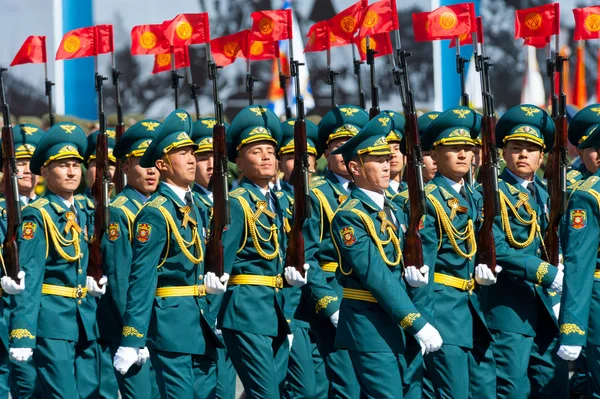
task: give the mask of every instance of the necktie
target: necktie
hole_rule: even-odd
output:
[[[530,183],[527,185],[527,189],[530,193],[532,199],[536,204],[537,202],[537,191],[534,183]]]
[[[384,201],[384,203],[383,210],[385,214],[387,219],[396,227],[396,221],[393,215],[390,207],[387,201]]]
[[[191,206],[192,204],[192,196],[190,191],[187,191],[185,195],[185,199],[186,205]]]
[[[79,223],[79,217],[78,213],[75,208],[73,203],[72,205],[71,203],[70,209],[71,213],[72,211],[75,216],[75,219],[77,223],[78,225]]]
[[[464,185],[462,185],[459,191],[459,193],[465,200],[465,201],[469,202],[469,201]]]
[[[350,181],[347,186],[346,191],[349,193],[353,192],[352,191],[355,187],[354,183],[351,181]]]

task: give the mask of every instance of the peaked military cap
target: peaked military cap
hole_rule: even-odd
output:
[[[296,120],[297,119],[294,118],[281,122],[281,128],[282,136],[278,153],[278,155],[293,153],[295,148],[294,143],[294,128]],[[318,127],[312,122],[306,119],[306,126],[307,148],[308,153],[314,155],[318,158],[322,155],[317,151],[316,144],[318,137]]]
[[[36,148],[36,147],[44,133],[43,129],[38,126],[31,124],[20,124],[13,127],[13,136],[16,159],[31,158]],[[0,150],[0,164],[2,161],[2,154]]]
[[[42,166],[47,166],[51,161],[74,158],[83,161],[87,146],[87,140],[85,132],[76,124],[68,122],[59,122],[51,127],[47,132],[43,134],[32,156],[30,167],[31,171],[35,174],[40,175]]]
[[[387,155],[391,154],[391,150],[386,138],[394,127],[392,117],[385,113],[381,113],[368,122],[359,132],[340,147],[331,153],[334,154],[341,154],[346,163],[357,155]]]
[[[598,133],[600,126],[600,104],[592,104],[582,109],[576,113],[570,123],[568,131],[568,136],[569,142],[580,149],[583,149],[596,146],[598,142]]]
[[[388,143],[395,142],[401,143],[404,136],[405,120],[403,115],[397,112],[389,110],[384,110],[383,112],[391,117],[393,121],[394,127],[387,137]]]
[[[240,149],[245,145],[261,141],[267,141],[272,142],[276,148],[281,138],[281,133],[280,122],[276,114],[261,105],[250,105],[240,111],[230,125],[227,136],[227,146],[228,156],[231,161],[235,160]]]
[[[448,110],[438,115],[429,125],[423,133],[421,139],[422,149],[428,151],[438,145],[475,145],[474,138],[478,136],[480,125],[480,120],[475,112],[471,108],[460,106]]]
[[[498,120],[495,131],[496,135],[496,145],[501,148],[505,146],[506,142],[515,140],[531,142],[540,146],[547,151],[551,150],[553,146],[554,130],[555,129],[553,121],[546,111],[534,105],[528,104],[521,104],[510,109]]]
[[[195,151],[196,153],[207,152],[213,152],[213,128],[217,123],[217,119],[210,117],[206,118],[202,118],[193,123],[192,140],[198,145],[198,149]],[[225,123],[225,131],[227,132],[229,125]]]
[[[318,152],[323,153],[329,142],[335,139],[344,137],[349,138],[355,136],[369,121],[369,115],[362,108],[351,105],[343,105],[331,109],[323,118],[319,124],[318,137]]]
[[[419,138],[421,138],[424,132],[428,127],[441,113],[437,111],[431,111],[433,112],[428,112],[418,117],[417,121],[417,125]],[[406,135],[403,135],[400,145],[400,151],[406,156]]]
[[[124,160],[124,159],[132,157],[142,157],[150,145],[152,140],[160,130],[162,124],[155,120],[147,119],[138,122],[129,128],[123,135],[115,146],[113,152],[114,157]]]
[[[165,119],[158,134],[153,139],[140,161],[140,166],[146,168],[155,166],[155,162],[174,149],[190,146],[197,150],[197,145],[191,140],[192,128],[192,122],[189,114],[184,109],[177,109],[168,115]]]
[[[97,141],[98,135],[100,134],[99,129],[90,134],[87,138],[87,150],[84,156],[84,161],[86,165],[90,162],[96,159]],[[116,133],[114,129],[108,129],[107,127],[106,131],[107,137],[108,157],[109,161],[115,163],[116,161],[113,151],[116,144]]]

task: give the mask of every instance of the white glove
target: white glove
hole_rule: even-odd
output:
[[[138,360],[134,363],[139,366],[140,366],[146,363],[146,362],[150,356],[149,351],[147,347],[143,347],[145,348],[140,349],[138,353]]]
[[[98,283],[96,281],[93,277],[87,276],[86,279],[86,286],[88,294],[94,297],[99,297],[106,293],[106,288],[107,276],[103,275]]]
[[[475,269],[475,280],[477,284],[485,286],[495,284],[497,279],[487,265],[483,264],[478,264]],[[497,265],[495,266],[496,275],[502,271],[502,267]]]
[[[229,274],[224,273],[222,277],[218,277],[212,272],[205,273],[204,282],[206,289],[206,294],[216,295],[220,295],[225,293],[227,289],[227,283],[229,279]]]
[[[310,265],[307,263],[304,264],[305,276],[303,277],[294,266],[287,266],[284,273],[286,280],[289,285],[296,287],[301,287],[307,283],[307,275]]]
[[[15,295],[21,293],[25,288],[25,272],[21,270],[16,277],[21,281],[17,284],[15,280],[7,276],[3,276],[0,281],[1,286],[3,291],[10,295]]]
[[[414,266],[409,266],[405,268],[405,278],[408,285],[412,287],[417,288],[428,284],[429,274],[429,266],[425,265],[418,269]]]
[[[560,311],[560,303],[558,303],[552,307],[552,310],[557,320],[559,319]]]
[[[334,326],[337,329],[339,318],[339,310],[336,311],[330,316],[330,320],[331,322]]]
[[[137,363],[140,359],[140,349],[138,348],[127,347],[119,346],[115,354],[113,364],[116,370],[120,372],[123,375],[125,375],[133,364]]]
[[[422,349],[422,353],[426,354],[437,351],[442,347],[443,341],[441,336],[437,330],[430,324],[428,323],[414,335],[418,339]]]
[[[10,358],[15,361],[21,362],[25,362],[29,360],[32,356],[33,352],[32,348],[10,348],[9,351]]]
[[[579,356],[582,348],[582,346],[562,345],[559,348],[558,353],[557,351],[558,356],[567,361],[572,361],[576,360]]]
[[[294,336],[293,334],[288,334],[287,336],[289,344],[289,349],[291,352],[293,340]]]
[[[557,267],[558,271],[554,279],[550,288],[558,293],[562,293],[564,274],[563,269],[564,271],[564,266],[561,262]]]

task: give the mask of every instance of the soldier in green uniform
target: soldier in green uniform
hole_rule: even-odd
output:
[[[407,189],[406,183],[402,180],[405,163],[404,155],[400,148],[401,143],[404,137],[404,131],[405,119],[400,113],[387,110],[383,112],[392,118],[394,127],[390,132],[387,138],[392,153],[392,157],[390,161],[390,184],[386,191],[387,197],[391,199],[397,194]]]
[[[474,397],[495,397],[495,375],[480,376],[476,371],[489,347],[490,336],[478,300],[479,289],[476,285],[491,285],[497,281],[490,267],[498,273],[502,269],[496,265],[474,264],[477,249],[476,234],[480,220],[481,196],[465,183],[464,177],[471,166],[473,139],[478,134],[479,126],[475,112],[467,107],[457,107],[442,113],[430,124],[421,137],[422,149],[429,151],[438,168],[438,173],[425,187],[428,208],[420,229],[423,246],[424,265],[429,265],[425,274],[423,270],[413,270],[405,275],[413,301],[426,320],[433,320],[433,325],[441,334],[444,344],[439,351],[425,356],[428,371],[435,390],[436,397],[467,398],[472,385],[480,388]]]
[[[123,318],[126,308],[132,257],[133,225],[137,214],[143,205],[157,188],[159,181],[159,174],[155,167],[144,168],[140,166],[140,160],[154,137],[160,131],[161,123],[154,120],[142,120],[128,129],[115,147],[112,155],[121,160],[124,173],[127,177],[127,185],[111,202],[109,209],[110,213],[108,231],[103,235],[102,248],[104,268],[109,281],[107,292],[99,301],[97,315],[102,349],[112,359],[121,341],[121,332],[123,328]],[[115,371],[110,361],[110,370],[100,374],[109,379],[108,372],[115,374],[118,384],[105,384],[105,394],[109,397],[117,397],[119,391],[122,398],[149,398],[156,394],[156,381],[149,362],[135,365],[124,375]]]
[[[94,302],[90,297],[104,294],[106,278],[101,278],[98,282],[86,275],[88,256],[86,237],[87,213],[74,200],[73,195],[81,180],[81,163],[86,147],[85,134],[81,128],[72,123],[58,123],[42,136],[31,159],[30,167],[33,173],[43,176],[47,183],[47,194],[29,205],[23,212],[23,222],[18,231],[19,258],[21,267],[27,276],[27,284],[23,293],[14,296],[9,335],[11,357],[17,361],[26,361],[33,355],[44,397],[95,397],[98,387],[98,369],[89,361],[97,356],[95,342],[97,334]]]
[[[303,290],[302,300],[296,313],[296,319],[310,321],[311,330],[325,365],[326,374],[329,381],[329,396],[350,399],[360,398],[360,386],[357,379],[347,350],[335,348],[335,336],[342,293],[342,288],[334,276],[339,264],[330,233],[330,227],[335,211],[349,196],[353,185],[342,156],[333,152],[356,134],[369,121],[368,114],[362,109],[352,105],[342,105],[331,110],[324,116],[319,125],[317,151],[324,153],[327,160],[328,170],[323,178],[312,180],[311,201],[312,207],[310,219],[305,222],[303,232],[305,243],[306,260],[314,270],[322,269],[327,282],[335,292],[328,294],[308,288]]]
[[[597,248],[600,237],[600,209],[599,205],[600,191],[600,175],[597,164],[588,160],[585,165],[591,175],[572,192],[561,228],[561,243],[564,256],[565,274],[559,321],[561,338],[558,355],[565,360],[573,361],[578,359],[584,346],[590,375],[591,388],[594,397],[600,397],[600,338],[598,334],[600,327],[594,315],[600,312],[599,302],[600,288],[600,265]],[[573,120],[571,127],[576,128],[586,136],[578,146],[578,151],[598,152],[600,148],[600,121],[597,110],[600,106],[596,103],[593,111],[591,107],[584,108],[576,115],[577,121]]]
[[[423,318],[408,296],[401,278],[402,238],[401,225],[404,220],[403,212],[386,198],[385,191],[388,187],[391,172],[390,161],[392,152],[386,138],[394,125],[389,114],[382,113],[374,118],[356,135],[333,153],[342,155],[356,185],[349,198],[336,212],[331,225],[331,233],[339,258],[338,278],[343,289],[343,299],[340,310],[340,316],[335,342],[336,347],[348,350],[364,396],[371,398],[403,398],[403,373],[406,368],[405,356],[406,342],[405,332],[417,337],[427,353],[438,350],[443,342],[437,330]],[[369,337],[362,340],[356,337]]]
[[[203,220],[193,200],[189,186],[194,182],[196,162],[193,152],[197,146],[191,139],[192,124],[189,114],[179,108],[169,115],[141,158],[139,165],[143,168],[156,167],[161,175],[161,181],[156,192],[139,211],[133,223],[131,270],[120,345],[114,356],[114,366],[121,374],[126,374],[134,363],[142,364],[146,345],[150,350],[152,364],[155,370],[161,397],[188,398],[211,398],[215,396],[216,376],[215,369],[218,340],[204,314],[209,312],[206,294],[219,294],[225,291],[227,275],[219,279],[212,273],[204,273],[204,257]]]
[[[500,207],[499,214],[494,221],[494,232],[497,262],[503,269],[495,285],[481,287],[480,299],[487,323],[493,337],[492,349],[496,366],[498,398],[528,398],[531,386],[528,377],[529,359],[536,349],[534,342],[535,336],[558,336],[558,329],[550,297],[561,294],[563,275],[562,270],[543,261],[541,257],[546,256],[542,233],[547,225],[545,208],[548,198],[547,192],[537,187],[535,175],[543,160],[544,152],[552,150],[554,131],[554,124],[548,114],[539,107],[523,104],[508,110],[499,120],[496,127],[497,147],[502,148],[506,167],[500,175],[499,190]],[[567,364],[558,358],[554,363],[554,375],[548,376],[545,390],[559,397],[567,397]]]
[[[591,169],[588,165],[597,166],[600,161],[598,154],[595,148],[589,147],[583,150],[577,149],[580,162],[578,166],[567,173],[567,189],[570,193],[588,178],[592,175]],[[582,143],[587,137],[586,129],[582,129],[597,117],[597,111],[600,106],[597,104],[592,104],[582,109],[574,116],[569,125],[568,136],[569,142],[576,147]]]
[[[192,188],[195,196],[195,201],[205,220],[205,224],[207,232],[205,237],[208,237],[208,232],[212,215],[213,205],[213,194],[209,187],[214,168],[213,143],[213,129],[217,122],[214,118],[202,118],[193,124],[192,140],[199,146],[195,152],[196,166],[195,182]],[[216,397],[222,399],[235,399],[236,373],[226,348],[217,348],[218,361],[217,362],[217,374]],[[209,301],[211,324],[214,328],[217,317],[222,299],[222,295],[210,295],[206,297]],[[215,330],[216,334],[222,340],[221,334],[220,330]],[[225,124],[226,130],[229,126]]]

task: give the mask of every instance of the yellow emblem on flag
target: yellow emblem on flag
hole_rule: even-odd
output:
[[[193,30],[192,27],[189,22],[185,21],[181,21],[176,27],[175,32],[178,37],[182,40],[186,40],[190,38],[192,35]]]
[[[264,35],[268,35],[272,33],[274,29],[274,22],[272,18],[267,17],[263,17],[259,22],[259,29],[260,33]]]
[[[365,16],[363,21],[363,25],[362,26],[366,28],[371,28],[375,26],[378,22],[379,20],[379,16],[376,12],[370,11],[368,11]]]
[[[600,15],[596,14],[591,14],[586,17],[586,18],[584,22],[585,27],[591,32],[596,32],[600,31]]]
[[[81,43],[80,38],[74,35],[71,35],[66,38],[63,45],[63,49],[68,53],[74,53],[79,50],[81,46]]]
[[[526,16],[525,20],[525,24],[528,28],[532,30],[536,30],[540,28],[542,24],[543,20],[542,16],[538,13],[531,13]]]
[[[228,57],[232,57],[236,55],[239,51],[240,47],[238,43],[234,41],[232,41],[227,43],[224,47],[224,54]]]
[[[367,44],[366,37],[363,37],[360,42],[361,50],[364,53],[368,52],[367,51]],[[370,37],[369,44],[371,49],[376,50],[377,48],[377,43],[373,37]]]
[[[251,46],[250,51],[251,55],[256,56],[261,55],[264,51],[264,46],[262,42],[260,41],[254,41]]]
[[[340,26],[345,32],[350,33],[354,32],[355,31],[356,23],[356,19],[352,16],[345,16],[340,22]]]
[[[439,19],[439,25],[444,29],[448,30],[454,28],[458,22],[457,17],[455,13],[451,11],[449,11],[442,14]]]
[[[163,67],[171,64],[171,54],[167,53],[168,54],[158,54],[156,57],[156,61],[157,65]]]
[[[157,37],[153,32],[147,31],[142,34],[140,38],[140,43],[141,47],[148,50],[152,49],[156,46],[157,42]]]

